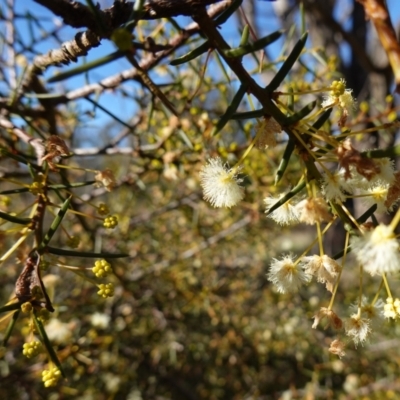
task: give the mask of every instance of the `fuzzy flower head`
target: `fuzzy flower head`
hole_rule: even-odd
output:
[[[109,326],[110,322],[111,319],[109,315],[102,313],[95,312],[95,313],[91,315],[90,321],[93,327],[100,329],[105,329]]]
[[[381,213],[386,212],[391,210],[394,204],[392,204],[388,209],[387,204],[387,200],[389,189],[389,184],[379,181],[374,184],[367,189],[361,191],[361,195],[366,196],[362,198],[364,203],[367,207],[369,207],[375,204],[377,205],[377,212]]]
[[[362,296],[361,304],[355,303],[350,306],[350,311],[355,314],[360,309],[362,315],[370,320],[370,328],[380,328],[383,322],[383,318],[382,311],[384,307],[384,302],[380,299],[373,303],[369,302],[366,296]]]
[[[267,217],[273,219],[277,223],[281,225],[288,225],[299,222],[299,212],[293,204],[292,200],[290,199],[283,204],[278,208],[273,211],[274,212],[269,213],[269,209],[281,199],[285,195],[283,194],[278,197],[267,196],[264,201],[266,208]]]
[[[358,314],[354,314],[346,320],[345,325],[346,334],[351,337],[357,347],[358,343],[362,343],[366,341],[367,337],[371,330],[370,325],[370,320],[366,318],[362,318]]]
[[[270,270],[267,276],[269,281],[270,281],[276,286],[279,293],[293,292],[299,288],[302,284],[309,283],[311,276],[304,273],[300,267],[294,263],[293,255],[286,255],[281,260],[273,259],[271,265]]]
[[[204,199],[210,202],[213,207],[225,207],[229,208],[237,204],[244,198],[243,188],[238,184],[243,181],[237,177],[238,172],[240,172],[240,167],[235,169],[231,169],[224,165],[219,157],[208,159],[208,163],[201,168],[200,175],[201,185],[203,189]]]
[[[76,324],[73,322],[65,323],[56,318],[52,318],[47,325],[46,328],[49,340],[57,344],[66,344],[71,340],[74,330]]]
[[[318,282],[325,284],[328,291],[332,292],[335,281],[341,269],[339,265],[336,261],[326,255],[321,256],[317,255],[312,256],[304,257],[301,262],[301,266],[304,270],[306,274],[316,277]]]
[[[395,272],[400,271],[400,265],[399,244],[391,228],[388,226],[382,224],[373,229],[375,230],[365,232],[363,236],[359,237],[354,237],[352,241],[352,247],[357,259],[371,275]]]
[[[346,200],[346,196],[344,192],[352,193],[352,187],[348,184],[344,178],[344,171],[342,168],[341,170],[331,173],[324,174],[323,179],[322,188],[322,192],[324,196],[327,201],[338,201],[343,202]]]
[[[399,298],[393,299],[392,297],[388,297],[390,298],[387,298],[386,302],[383,307],[383,316],[388,319],[395,319],[399,317],[400,315],[400,299],[397,299]]]
[[[282,128],[278,122],[272,117],[264,118],[256,124],[256,147],[260,149],[264,149],[268,147],[275,147],[277,143],[276,140],[276,134],[282,133]]]
[[[380,171],[376,176],[376,179],[391,184],[395,181],[394,162],[394,161],[387,157],[383,157],[385,158],[374,159],[375,164],[377,165]]]

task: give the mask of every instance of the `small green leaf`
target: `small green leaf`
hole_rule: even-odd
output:
[[[45,248],[48,244],[61,223],[68,209],[70,203],[71,197],[71,195],[64,203],[58,213],[45,236],[44,237],[38,248],[39,251]]]
[[[179,136],[186,145],[187,145],[189,149],[193,150],[193,145],[189,138],[183,129],[178,129],[178,134]]]
[[[29,161],[24,157],[20,156],[21,155],[14,154],[10,152],[5,148],[0,146],[0,156],[4,156],[26,165],[30,165]],[[37,169],[37,170],[41,168],[39,167],[31,164],[33,168]]]
[[[0,313],[8,312],[13,310],[17,310],[20,309],[21,305],[21,303],[17,302],[15,303],[8,304],[2,307],[0,307]]]
[[[332,114],[332,109],[329,109],[324,112],[312,126],[304,135],[304,140],[307,141],[310,139],[310,134],[317,132],[329,119],[331,112]],[[324,150],[320,150],[321,153],[327,152]],[[330,145],[326,146],[329,147],[329,146]]]
[[[328,109],[320,116],[316,122],[312,125],[313,131],[315,131],[319,129],[328,121],[330,116],[332,112],[332,109]]]
[[[240,47],[244,46],[248,44],[249,36],[250,31],[249,26],[247,23],[244,27],[242,34],[240,43],[239,47]]]
[[[280,30],[260,39],[253,43],[244,45],[236,48],[223,51],[225,56],[230,57],[241,57],[249,53],[253,53],[254,52],[262,49],[270,44],[274,42],[281,37],[284,31]]]
[[[77,257],[92,258],[108,258],[112,259],[129,257],[129,255],[128,254],[120,253],[111,253],[101,252],[99,253],[85,252],[70,250],[61,249],[48,246],[49,247],[46,247],[47,252],[53,254],[57,255]]]
[[[92,185],[96,182],[94,181],[88,181],[86,182],[80,182],[65,184],[58,184],[50,185],[48,186],[48,190],[60,190],[65,189],[82,187]],[[29,192],[30,188],[20,188],[16,189],[12,189],[0,192],[0,195],[6,195],[24,193]]]
[[[198,57],[208,51],[210,47],[210,42],[207,40],[204,42],[199,46],[186,54],[170,62],[170,65],[176,66],[190,61]]]
[[[119,50],[115,52],[108,55],[82,65],[64,72],[58,74],[48,79],[47,82],[50,83],[58,82],[72,77],[86,72],[116,60],[125,56],[125,52]]]
[[[4,335],[3,344],[3,346],[6,346],[9,339],[15,326],[17,320],[20,313],[20,310],[18,310],[14,313],[13,314],[8,326]]]
[[[1,218],[10,222],[17,223],[17,224],[26,225],[30,223],[32,219],[28,218],[19,218],[0,211],[0,218]]]
[[[48,190],[58,190],[71,188],[75,188],[87,186],[92,185],[96,182],[94,181],[88,181],[84,182],[80,182],[64,184],[56,184],[50,185],[48,186]]]
[[[106,35],[107,31],[102,15],[100,12],[100,7],[98,7],[94,4],[93,0],[86,0],[87,5],[90,10],[94,16],[95,19],[98,27],[103,35]]]
[[[282,159],[277,170],[275,177],[275,186],[281,180],[288,165],[290,160],[290,158],[295,148],[295,141],[291,138],[289,138],[287,145],[283,154]]]
[[[294,124],[306,117],[315,107],[317,103],[316,101],[313,101],[302,108],[301,110],[287,118],[284,125],[285,125],[289,126]]]
[[[297,194],[306,186],[306,181],[303,179],[301,179],[295,188],[294,188],[280,199],[267,210],[266,214],[267,216],[280,207]]]
[[[215,25],[218,26],[226,22],[229,18],[241,5],[243,0],[234,0],[228,8],[217,17],[214,21],[215,21]]]
[[[62,366],[50,341],[48,338],[47,334],[43,325],[41,321],[37,318],[36,311],[35,309],[33,312],[33,318],[35,326],[44,345],[48,353],[51,360],[57,367],[60,371],[63,377],[65,378],[66,376],[63,370]]]
[[[225,77],[227,81],[228,82],[230,83],[231,82],[228,71],[227,70],[224,63],[223,63],[219,53],[217,52],[215,52],[215,59],[217,63]]]
[[[393,146],[386,149],[380,149],[365,151],[360,154],[364,157],[371,158],[380,158],[389,157],[393,158],[399,156],[400,154],[400,145],[395,145],[397,146]]]
[[[266,114],[264,110],[263,109],[259,109],[259,110],[248,111],[248,112],[235,113],[229,118],[233,120],[251,119],[256,118],[260,118],[264,116]]]
[[[283,64],[280,69],[270,83],[266,88],[266,91],[271,92],[275,91],[279,86],[288,74],[300,55],[305,45],[308,35],[307,31],[300,39],[294,47],[292,51]]]
[[[302,34],[306,33],[306,26],[305,15],[305,11],[303,2],[300,2],[299,7],[300,11],[301,29]]]
[[[211,134],[211,136],[213,136],[217,134],[226,124],[231,118],[231,117],[238,107],[240,103],[246,92],[246,87],[242,84],[240,86],[231,103],[228,107],[225,113],[221,117],[214,128]]]

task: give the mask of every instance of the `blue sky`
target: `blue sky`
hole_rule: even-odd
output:
[[[257,12],[260,28],[265,27],[260,34],[264,36],[280,28],[274,12],[274,8],[280,0],[275,3],[256,1]],[[101,95],[100,103],[125,121],[129,115],[135,116],[135,104],[131,101],[126,101],[110,93]],[[16,11],[23,14],[28,10],[33,14],[42,16],[41,22],[44,28],[52,26],[54,18],[45,8],[39,5],[32,0],[16,0]],[[90,82],[96,82],[119,71],[130,68],[130,64],[122,59],[90,72]],[[115,51],[114,44],[103,40],[101,46],[92,50],[87,58],[88,61],[93,60]],[[85,76],[81,75],[65,83],[59,84],[51,85],[54,92],[62,91],[66,86],[69,90],[80,87],[86,83]],[[351,9],[351,0],[337,0],[335,18],[342,20]],[[398,26],[400,22],[400,0],[386,0],[392,16],[394,25]],[[229,38],[232,44],[238,43],[239,38],[237,28],[234,23],[226,23],[223,28],[224,35]],[[92,120],[88,118],[85,122],[88,130],[97,129],[98,124],[104,124],[110,118],[100,111],[97,112],[96,118]],[[38,52],[45,52],[60,45],[52,39],[33,48]],[[44,74],[44,78],[49,78],[57,72],[72,68],[80,64],[71,64],[70,66],[59,68],[52,67]],[[67,27],[62,29],[60,36],[61,40],[71,40],[76,31]],[[276,46],[272,45],[268,49],[271,55],[276,56],[281,49],[282,44],[277,42]],[[79,109],[93,110],[93,106],[85,100],[81,100],[78,105]],[[29,42],[28,26],[25,22],[21,25],[24,36],[24,43]],[[102,7],[109,7],[114,0],[99,1]],[[135,90],[135,84],[126,84],[128,90]],[[189,18],[179,20],[184,27],[185,21],[190,22]],[[0,4],[5,8],[5,0],[0,0]],[[346,56],[345,47],[342,56]],[[82,58],[79,63],[85,62]]]

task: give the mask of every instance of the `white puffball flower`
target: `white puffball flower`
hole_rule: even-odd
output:
[[[377,205],[377,212],[381,213],[389,211],[393,208],[394,204],[393,203],[389,209],[386,205],[386,202],[389,189],[389,184],[381,181],[378,181],[366,190],[361,190],[361,195],[366,196],[363,199],[363,203],[368,207],[369,207],[375,204]]]
[[[364,269],[372,275],[395,272],[400,271],[400,265],[399,244],[394,233],[390,227],[382,224],[379,224],[374,230],[367,232],[362,237],[355,237],[352,239],[351,244],[357,259],[364,267]]]
[[[386,299],[386,303],[384,305],[382,315],[386,318],[390,319],[395,319],[399,317],[400,313],[400,301],[398,298],[394,299],[390,297]]]
[[[306,274],[299,266],[300,265],[294,263],[293,255],[286,255],[281,260],[273,259],[270,269],[269,273],[267,274],[268,280],[272,282],[276,286],[279,293],[293,292],[299,288],[302,284],[309,283],[311,279],[311,276]]]
[[[358,314],[354,314],[345,321],[345,328],[346,334],[352,338],[356,346],[360,343],[366,342],[367,337],[371,330],[370,325],[370,320],[367,318],[361,318]]]
[[[53,318],[47,323],[46,328],[47,335],[50,341],[54,342],[56,344],[66,344],[72,338],[73,330],[75,326],[75,322],[65,323],[56,318]]]
[[[90,321],[93,327],[101,329],[105,329],[109,326],[110,320],[111,319],[109,315],[102,313],[96,312],[92,314],[91,317]]]
[[[375,164],[379,167],[380,171],[376,176],[372,178],[372,181],[379,180],[386,182],[391,185],[395,180],[394,167],[394,161],[387,157],[386,157],[378,159],[374,159]]]
[[[225,207],[229,208],[235,205],[244,198],[243,188],[238,184],[243,181],[236,176],[240,171],[241,167],[232,169],[222,163],[222,160],[218,157],[215,158],[209,159],[207,164],[201,168],[200,175],[201,185],[203,189],[204,199],[210,202],[213,207]]]
[[[354,314],[358,313],[359,308],[361,308],[361,314],[367,318],[370,322],[370,329],[375,328],[377,329],[381,327],[383,320],[383,312],[385,304],[382,299],[379,299],[374,303],[369,302],[366,296],[362,295],[361,303],[360,305],[358,301],[350,305],[350,311]]]
[[[292,204],[292,200],[290,199],[285,203],[275,210],[267,215],[267,217],[273,219],[277,223],[281,225],[288,225],[299,222],[299,213],[296,207]],[[277,197],[268,196],[263,200],[266,206],[266,213],[268,213],[270,208],[282,198],[285,195],[283,194]]]
[[[346,196],[344,192],[352,193],[352,187],[348,184],[344,178],[344,170],[342,169],[332,173],[327,173],[323,175],[322,192],[324,196],[327,201],[338,201],[343,202],[346,200]]]

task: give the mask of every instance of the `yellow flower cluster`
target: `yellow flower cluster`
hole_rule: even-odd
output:
[[[46,388],[55,386],[60,378],[61,378],[61,372],[57,367],[53,367],[48,370],[43,370],[42,373],[42,380]]]
[[[41,349],[41,343],[38,341],[31,341],[33,342],[25,343],[24,343],[22,352],[24,356],[25,356],[29,359],[34,357],[39,354],[39,353]]]
[[[103,224],[104,227],[108,229],[114,229],[118,224],[118,220],[117,216],[113,215],[105,218]]]
[[[109,264],[106,260],[102,259],[103,260],[98,260],[96,261],[94,266],[92,269],[93,273],[99,278],[103,278],[109,275],[112,271],[110,263]]]
[[[98,286],[100,290],[96,293],[100,296],[104,298],[112,297],[114,294],[114,286],[112,283],[108,283],[106,284],[99,284]]]

